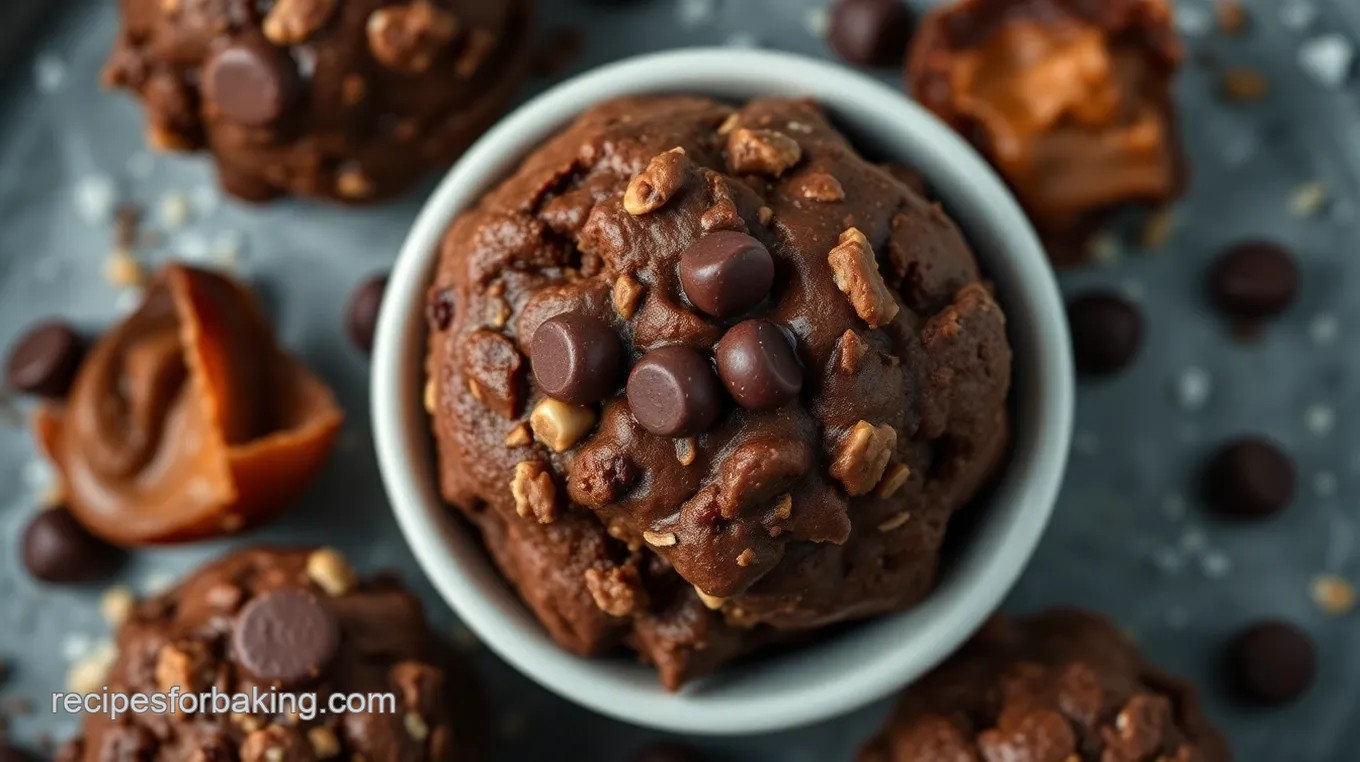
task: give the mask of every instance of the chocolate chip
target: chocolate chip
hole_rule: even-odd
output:
[[[232,633],[231,644],[237,663],[256,679],[291,685],[296,685],[322,674],[335,656],[340,637],[338,624],[328,609],[310,592],[298,589],[277,589],[259,595],[246,604],[236,617]]]
[[[123,551],[94,536],[80,524],[66,508],[60,507],[38,511],[29,522],[21,538],[21,552],[25,567],[34,578],[53,583],[75,583],[91,581],[112,573],[121,563],[124,557]]]
[[[828,29],[828,41],[835,52],[848,62],[862,66],[894,66],[902,63],[914,23],[911,11],[904,0],[839,0],[831,10]]]
[[[1127,367],[1137,355],[1142,343],[1143,327],[1142,316],[1136,307],[1120,296],[1109,292],[1094,292],[1079,296],[1067,304],[1067,313],[1072,339],[1075,363],[1080,372],[1092,375],[1106,375],[1115,373]]]
[[[0,743],[0,762],[36,762],[36,758],[28,753],[14,746],[6,744]]]
[[[427,304],[427,318],[432,328],[437,331],[442,331],[447,329],[451,323],[454,312],[454,297],[452,288],[443,288],[434,293]]]
[[[616,389],[623,349],[622,342],[610,326],[598,318],[580,313],[565,313],[546,320],[535,332],[531,344],[531,363],[535,379],[540,387],[551,397],[574,404],[590,404],[606,398]]]
[[[657,742],[646,746],[638,750],[631,758],[631,762],[701,762],[704,758],[698,751],[689,746],[673,742]]]
[[[744,407],[755,410],[766,410],[780,407],[796,398],[803,386],[803,372],[794,351],[790,338],[780,326],[764,319],[753,319],[742,322],[730,329],[718,343],[715,353],[718,374],[733,397]]]
[[[52,398],[64,397],[69,390],[84,354],[84,342],[70,326],[58,321],[50,321],[35,326],[26,333],[11,350],[6,367],[6,377],[9,386],[20,391]]]
[[[680,279],[685,295],[695,307],[713,316],[726,317],[743,313],[759,304],[768,294],[774,279],[774,261],[764,244],[747,234],[733,231],[718,231],[701,237],[682,256],[679,269]]]
[[[360,283],[350,297],[346,311],[346,323],[349,336],[354,345],[365,353],[371,352],[377,323],[388,278],[387,274],[372,276]]]
[[[1225,658],[1229,681],[1244,699],[1256,704],[1277,705],[1289,702],[1301,696],[1308,690],[1315,676],[1317,659],[1315,649],[1309,636],[1293,624],[1276,620],[1267,620],[1251,625],[1232,639],[1227,648]]]
[[[708,429],[716,419],[721,408],[719,383],[707,358],[691,348],[672,346],[651,351],[641,358],[630,373],[626,389],[627,399],[634,417],[645,429],[660,436],[677,437],[694,436]]]
[[[1257,437],[1244,437],[1229,442],[1221,447],[1210,459],[1203,473],[1202,487],[1205,500],[1214,511],[1222,515],[1248,519],[1265,518],[1280,512],[1291,503],[1295,489],[1296,473],[1290,458],[1272,442]]]
[[[1274,243],[1255,241],[1235,245],[1223,252],[1213,266],[1210,275],[1210,288],[1212,297],[1220,309],[1235,317],[1250,319],[1261,319],[1275,316],[1289,307],[1295,299],[1299,286],[1299,273],[1293,257],[1286,249]]]
[[[236,123],[249,127],[265,127],[275,122],[287,112],[300,90],[295,68],[283,52],[264,43],[239,42],[218,50],[207,62],[203,76],[205,95],[218,111]]]

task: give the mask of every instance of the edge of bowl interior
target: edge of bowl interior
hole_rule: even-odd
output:
[[[421,213],[399,256],[384,301],[373,360],[372,409],[376,447],[383,479],[402,531],[423,569],[466,624],[497,654],[546,688],[607,716],[668,731],[715,735],[746,734],[778,730],[836,716],[888,695],[937,664],[994,611],[1032,554],[1051,513],[1066,462],[1073,414],[1073,372],[1062,302],[1045,255],[1025,216],[992,170],[944,125],[896,91],[840,66],[790,54],[722,49],[700,49],[648,55],[606,66],[559,85],[520,108],[485,135],[447,175]],[[804,95],[821,101],[861,144],[900,158],[924,173],[973,242],[1007,309],[1016,362],[1013,392],[1017,414],[1012,457],[991,498],[988,518],[929,599],[911,610],[867,623],[830,641],[800,650],[796,656],[724,671],[674,694],[664,691],[651,668],[617,661],[575,658],[552,642],[486,558],[478,540],[456,526],[438,495],[422,400],[425,330],[422,306],[440,239],[450,219],[517,166],[522,157],[591,104],[626,94],[697,92],[728,99]]]

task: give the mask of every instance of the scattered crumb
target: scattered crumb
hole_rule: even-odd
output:
[[[1280,7],[1279,17],[1281,25],[1290,30],[1300,31],[1312,26],[1318,15],[1318,11],[1315,5],[1308,0],[1284,0]]]
[[[113,628],[118,628],[128,619],[136,603],[133,591],[126,586],[116,585],[105,590],[100,599],[100,611],[106,622]]]
[[[1316,82],[1325,88],[1334,89],[1343,85],[1350,76],[1355,56],[1355,49],[1351,42],[1339,34],[1326,34],[1307,40],[1300,46],[1298,54],[1300,67]]]
[[[1164,496],[1161,502],[1162,513],[1169,519],[1173,521],[1178,521],[1184,518],[1186,514],[1186,501],[1183,495],[1173,492]]]
[[[118,652],[112,641],[104,641],[79,662],[73,665],[67,674],[67,685],[69,690],[79,693],[90,693],[100,691],[104,684],[105,677],[117,658]]]
[[[38,92],[44,94],[51,94],[61,89],[65,82],[67,73],[67,66],[63,60],[50,53],[45,53],[37,56],[34,63],[34,76],[35,86]]]
[[[1310,588],[1310,593],[1313,600],[1322,610],[1331,615],[1341,615],[1349,612],[1354,608],[1356,601],[1356,590],[1353,584],[1341,577],[1330,574],[1320,574],[1311,581]]]
[[[1240,103],[1250,103],[1260,101],[1267,96],[1269,88],[1268,81],[1264,75],[1257,70],[1246,67],[1230,67],[1224,69],[1220,74],[1219,85],[1225,97],[1232,101]]]
[[[1188,411],[1197,411],[1203,409],[1210,397],[1212,389],[1211,378],[1207,372],[1199,367],[1191,366],[1182,370],[1175,381],[1175,392],[1176,398],[1181,407]]]
[[[1324,313],[1314,317],[1309,325],[1308,332],[1311,340],[1317,345],[1329,345],[1335,341],[1339,333],[1339,325],[1337,319],[1332,315]]]
[[[805,29],[811,36],[819,38],[825,37],[829,27],[829,14],[827,8],[823,5],[819,5],[808,10],[803,17],[803,24]]]
[[[1328,193],[1326,187],[1317,181],[1298,186],[1292,193],[1288,202],[1288,207],[1291,214],[1296,217],[1311,217],[1318,213],[1328,201]]]
[[[101,174],[91,174],[78,179],[73,188],[73,200],[76,212],[83,222],[93,225],[105,224],[111,219],[118,202],[118,194],[116,186],[112,178]]]
[[[127,249],[116,249],[105,259],[104,272],[105,279],[110,285],[121,288],[131,288],[139,286],[144,282],[145,273],[140,262]]]
[[[1328,497],[1334,495],[1337,489],[1338,483],[1336,475],[1329,471],[1324,470],[1315,474],[1313,480],[1313,486],[1316,493],[1322,497]]]
[[[1142,232],[1142,244],[1145,249],[1153,250],[1161,248],[1169,239],[1174,231],[1176,220],[1176,216],[1172,207],[1161,207],[1150,214],[1144,224]]]
[[[190,207],[188,199],[182,194],[177,192],[171,192],[163,196],[160,202],[159,213],[161,224],[169,229],[175,229],[181,227],[188,221],[190,214]]]
[[[1315,403],[1307,408],[1304,415],[1305,426],[1309,432],[1319,436],[1327,435],[1333,430],[1335,423],[1335,416],[1333,410],[1327,405],[1320,403]]]
[[[1226,34],[1232,36],[1238,35],[1245,31],[1248,25],[1248,13],[1242,4],[1236,0],[1216,0],[1214,8],[1217,22],[1219,29]]]
[[[689,28],[694,28],[710,23],[716,16],[717,0],[678,0],[677,9],[677,20],[682,27]]]
[[[1201,569],[1205,576],[1211,579],[1221,579],[1229,575],[1232,566],[1230,558],[1222,552],[1214,551],[1205,554],[1201,559]]]

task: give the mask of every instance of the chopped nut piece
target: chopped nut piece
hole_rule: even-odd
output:
[[[801,196],[806,199],[823,203],[835,203],[845,199],[845,191],[840,182],[833,176],[824,172],[818,172],[803,179],[800,185]]]
[[[906,483],[912,473],[910,468],[904,464],[896,463],[889,466],[882,479],[874,492],[879,499],[889,499]]]
[[[695,439],[690,437],[675,440],[675,447],[677,460],[684,466],[689,466],[694,462],[697,456],[697,449]]]
[[[527,424],[521,423],[511,429],[504,439],[504,444],[508,447],[521,447],[529,445],[532,441],[532,437],[530,429]]]
[[[235,723],[240,726],[242,730],[248,734],[256,731],[260,729],[264,726],[264,722],[259,718],[252,714],[238,713],[231,714],[231,720]]]
[[[119,287],[135,287],[141,285],[145,279],[145,273],[139,261],[127,250],[115,249],[105,261],[104,275],[109,284]]]
[[[789,494],[782,494],[777,500],[775,513],[775,517],[785,520],[791,517],[792,501],[792,496]]]
[[[337,178],[337,190],[342,196],[352,199],[361,199],[368,198],[372,194],[374,189],[372,183],[360,168],[354,167],[348,167],[341,170]]]
[[[653,158],[645,169],[631,180],[625,192],[623,203],[624,209],[630,214],[636,216],[649,213],[664,206],[677,191],[683,186],[689,162],[682,147],[676,147]]]
[[[718,597],[709,595],[695,586],[695,591],[703,604],[711,610],[720,610],[726,602],[725,598]]]
[[[167,693],[176,688],[185,693],[196,692],[202,687],[199,675],[210,662],[210,656],[203,644],[196,641],[185,641],[177,643],[167,643],[159,649],[154,671],[157,686],[161,692]]]
[[[851,227],[841,234],[838,245],[827,256],[837,288],[848,297],[857,314],[873,329],[890,323],[896,316],[900,308],[880,273],[874,252],[867,239],[857,228]]]
[[[325,25],[336,8],[337,0],[278,0],[269,11],[263,21],[264,36],[276,45],[285,46],[294,45],[305,41],[315,32]]]
[[[404,716],[403,720],[405,728],[410,737],[417,741],[424,741],[429,737],[430,729],[424,718],[418,713],[414,711],[408,711]]]
[[[594,427],[597,417],[595,411],[589,407],[569,404],[546,396],[533,410],[530,417],[530,425],[537,439],[556,452],[562,452],[572,447]]]
[[[646,288],[628,274],[618,276],[614,284],[612,293],[613,305],[617,313],[625,320],[631,320],[635,314]]]
[[[584,576],[587,588],[599,609],[612,616],[619,617],[628,616],[647,603],[647,595],[636,569],[631,566],[613,566],[604,570],[593,568],[587,570]]]
[[[1268,81],[1264,75],[1253,69],[1242,67],[1225,68],[1220,75],[1220,85],[1226,97],[1234,101],[1246,103],[1259,101],[1265,98],[1268,93]]]
[[[375,10],[369,18],[366,29],[369,47],[375,59],[384,66],[395,71],[416,74],[428,70],[437,55],[447,47],[457,34],[457,23],[452,14],[427,0],[416,0],[408,4],[386,6]]]
[[[836,353],[837,370],[841,373],[847,375],[852,375],[858,372],[862,361],[869,349],[868,344],[857,334],[852,330],[847,329],[838,341]]]
[[[432,415],[436,412],[437,396],[437,388],[433,379],[427,379],[424,390],[423,399],[424,407],[427,413]]]
[[[724,120],[718,128],[717,133],[722,136],[726,136],[736,129],[740,122],[740,116],[736,113],[732,113]]]
[[[777,178],[801,160],[801,146],[793,139],[775,130],[739,128],[730,133],[727,142],[728,165],[735,174],[758,174]]]
[[[740,567],[744,568],[748,567],[755,562],[756,558],[754,550],[750,548],[746,548],[736,557],[736,564]]]
[[[220,611],[231,613],[235,612],[244,598],[244,594],[240,587],[229,583],[223,582],[214,585],[205,592],[204,601],[211,607]]]
[[[135,597],[131,589],[125,586],[118,585],[106,589],[100,599],[100,612],[106,622],[113,628],[118,628],[128,619],[136,603]]]
[[[518,515],[525,518],[532,516],[542,523],[551,523],[556,518],[556,486],[546,466],[537,461],[524,461],[516,465],[511,487]]]
[[[910,512],[904,511],[882,522],[878,526],[879,532],[889,532],[901,527],[907,523],[911,516]]]
[[[315,726],[307,731],[307,738],[317,759],[328,759],[339,755],[342,749],[339,740],[334,732],[330,728],[323,726]]]
[[[762,225],[769,225],[773,219],[774,215],[773,209],[767,206],[761,206],[757,212],[758,222]]]
[[[656,547],[670,547],[677,544],[677,535],[672,532],[659,533],[650,531],[643,531],[643,539],[649,544]]]
[[[1330,574],[1323,574],[1314,578],[1310,587],[1311,596],[1317,605],[1325,612],[1332,615],[1339,615],[1347,613],[1355,607],[1357,595],[1354,585],[1344,578]]]
[[[342,554],[331,548],[321,548],[311,553],[307,559],[306,572],[308,577],[330,596],[336,597],[344,595],[351,591],[357,583],[357,574]]]
[[[1176,217],[1174,211],[1171,207],[1161,207],[1150,214],[1144,224],[1142,232],[1142,244],[1144,248],[1152,250],[1162,247],[1169,239],[1175,227]]]
[[[861,419],[841,441],[836,457],[830,468],[831,475],[841,481],[851,496],[863,495],[871,491],[880,481],[896,447],[897,433],[891,426],[885,424],[876,427]]]
[[[1300,186],[1294,190],[1289,200],[1289,212],[1296,217],[1310,217],[1318,213],[1326,203],[1328,195],[1326,187],[1318,182],[1311,182]]]

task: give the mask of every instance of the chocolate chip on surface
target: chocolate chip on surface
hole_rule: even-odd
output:
[[[631,762],[701,762],[705,758],[695,749],[686,745],[674,742],[656,742],[637,750],[631,758]]]
[[[97,579],[114,571],[124,558],[123,551],[94,536],[75,520],[70,511],[63,507],[40,510],[29,522],[21,538],[21,553],[25,567],[34,578],[53,583],[79,583]]]
[[[290,685],[295,685],[318,676],[328,667],[336,652],[340,636],[338,624],[332,614],[312,593],[297,589],[277,589],[262,594],[247,603],[237,616],[233,625],[231,644],[235,658],[246,671],[258,679]]]
[[[208,60],[203,75],[203,85],[206,99],[222,114],[236,123],[249,127],[265,127],[277,121],[289,110],[298,94],[299,85],[293,65],[282,52],[266,45],[240,42],[221,49]]]
[[[379,314],[388,278],[386,274],[372,276],[362,282],[353,292],[348,302],[346,310],[346,324],[349,337],[355,346],[367,354],[371,352]]]
[[[765,299],[773,284],[775,272],[773,259],[767,248],[758,240],[744,233],[733,231],[718,231],[704,236],[694,243],[681,257],[679,272],[684,294],[695,307],[710,315],[721,317],[737,315],[752,309]]]
[[[535,380],[548,395],[558,400],[579,405],[594,403],[606,398],[616,389],[623,352],[622,342],[610,326],[597,318],[579,313],[565,313],[546,320],[535,332],[531,344],[531,363]]]
[[[1094,292],[1080,295],[1067,303],[1067,315],[1072,338],[1075,364],[1081,373],[1092,375],[1107,375],[1119,372],[1128,366],[1137,355],[1143,341],[1143,319],[1138,309],[1125,298],[1110,292]]]
[[[71,385],[84,354],[84,342],[70,326],[60,321],[49,321],[34,326],[12,347],[6,366],[6,378],[9,386],[20,391],[52,398],[64,397]]]
[[[1300,276],[1293,255],[1280,245],[1268,242],[1253,241],[1235,245],[1223,252],[1211,268],[1209,285],[1212,297],[1220,309],[1235,317],[1250,319],[1262,319],[1275,316],[1284,311],[1292,304],[1298,292]]]
[[[644,429],[661,436],[678,437],[694,436],[708,430],[722,409],[719,383],[707,358],[691,348],[671,345],[645,354],[631,371],[626,388],[627,397],[633,416]]]
[[[1232,639],[1225,655],[1227,677],[1242,698],[1256,704],[1281,705],[1302,696],[1312,684],[1316,673],[1317,657],[1311,638],[1294,624],[1278,620],[1267,620],[1251,625]]]
[[[797,397],[803,386],[803,372],[787,333],[776,324],[762,319],[753,319],[742,322],[730,329],[718,343],[715,354],[718,373],[731,395],[744,407],[755,410],[765,410],[781,407]]]
[[[1202,488],[1205,500],[1216,513],[1226,516],[1250,519],[1265,518],[1276,514],[1291,504],[1296,484],[1296,472],[1291,460],[1275,443],[1256,437],[1241,437],[1225,444],[1211,457],[1203,473]]]
[[[838,0],[831,10],[828,28],[828,41],[832,49],[844,60],[860,66],[894,66],[902,63],[914,24],[912,13],[904,0]]]

